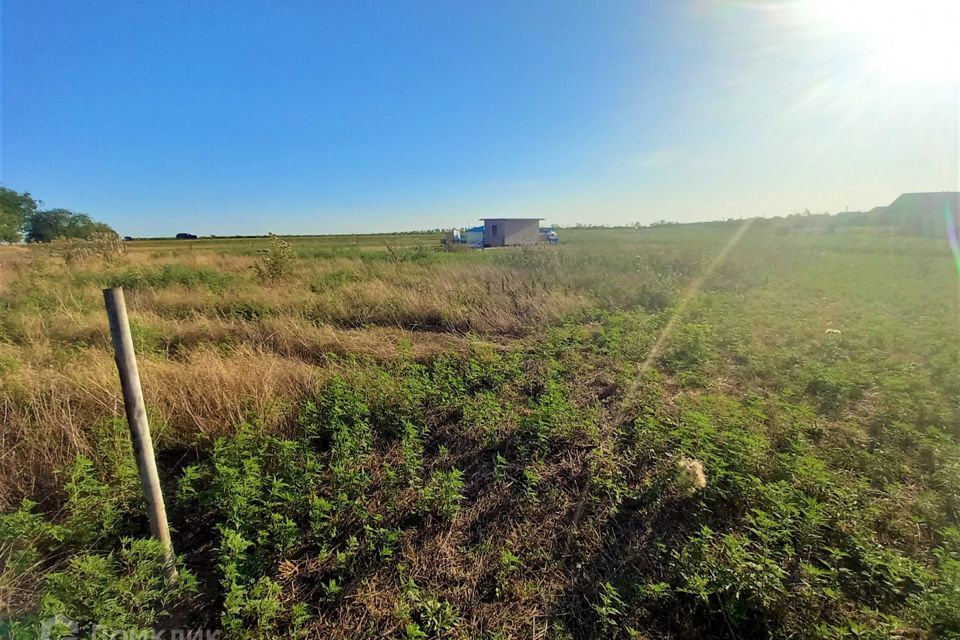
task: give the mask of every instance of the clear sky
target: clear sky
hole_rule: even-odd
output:
[[[5,187],[30,191],[48,207],[66,207],[108,222],[124,235],[362,232],[460,226],[484,216],[543,216],[555,224],[681,221],[869,208],[905,192],[958,189],[959,2],[954,0],[735,2],[624,1],[324,2],[2,0],[2,130],[0,178]]]

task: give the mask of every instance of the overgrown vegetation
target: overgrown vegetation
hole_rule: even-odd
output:
[[[202,241],[200,250],[144,241],[114,260],[96,257],[69,265],[48,252],[13,253],[0,283],[0,401],[4,417],[0,533],[0,599],[13,637],[36,637],[41,622],[61,613],[90,629],[216,628],[227,637],[566,638],[819,638],[960,638],[960,359],[955,272],[945,242],[901,240],[864,229],[826,235],[783,233],[761,225],[750,231],[694,292],[691,288],[737,228],[733,224],[564,232],[562,246],[487,252],[433,252],[430,238],[413,236],[397,246],[359,237],[354,241],[272,240],[270,246]],[[162,561],[147,534],[97,289],[117,282],[127,289],[183,581],[173,589],[162,584]],[[270,256],[282,254],[284,267],[270,277]]]

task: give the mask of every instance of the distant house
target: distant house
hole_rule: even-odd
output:
[[[495,247],[537,244],[540,240],[539,223],[542,218],[484,218],[484,228],[483,247]]]
[[[888,224],[910,234],[930,236],[942,236],[945,228],[945,214],[949,213],[956,221],[960,212],[960,192],[948,192],[906,193],[902,194],[886,207],[873,210]]]

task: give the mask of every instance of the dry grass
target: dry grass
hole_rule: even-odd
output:
[[[32,256],[31,252],[28,248],[19,246],[0,246],[0,293],[6,294],[9,287],[12,282],[17,279],[22,272],[31,262]]]
[[[112,354],[100,348],[90,348],[77,360],[61,366],[24,366],[15,374],[6,376],[0,389],[0,414],[4,427],[0,433],[0,478],[0,509],[4,509],[22,495],[36,496],[53,483],[55,472],[79,453],[93,454],[92,441],[99,423],[124,413]],[[256,416],[268,427],[281,425],[289,415],[294,402],[312,388],[323,372],[299,360],[243,347],[225,353],[204,346],[177,360],[144,358],[140,364],[145,396],[153,417],[154,430],[159,437],[175,441],[189,441],[227,433],[248,416]]]
[[[375,247],[372,253],[299,260],[291,277],[275,285],[260,281],[254,274],[255,256],[221,252],[216,244],[134,244],[117,260],[90,259],[70,265],[42,247],[0,247],[0,291],[7,295],[0,310],[0,441],[0,509],[59,485],[54,472],[80,452],[95,455],[90,445],[99,423],[123,414],[99,288],[114,281],[131,281],[127,299],[140,358],[145,395],[158,433],[174,441],[189,441],[231,431],[241,420],[253,415],[270,427],[283,424],[296,400],[315,383],[352,358],[386,361],[401,358],[428,361],[443,353],[461,352],[476,340],[504,343],[590,304],[585,295],[537,283],[517,268],[477,260],[478,254],[441,255],[424,263],[392,261],[402,254]]]

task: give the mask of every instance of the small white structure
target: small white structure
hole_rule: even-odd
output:
[[[484,228],[483,247],[495,247],[536,244],[540,241],[539,223],[542,218],[484,218]]]

